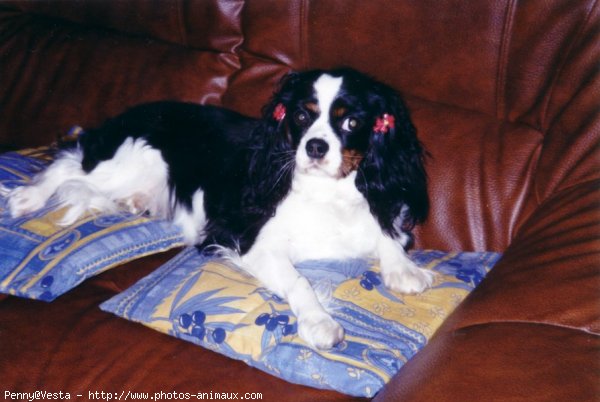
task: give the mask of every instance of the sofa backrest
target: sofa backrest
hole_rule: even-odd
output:
[[[23,147],[48,143],[73,125],[94,125],[136,103],[160,99],[173,99],[223,105],[256,116],[283,74],[291,70],[352,66],[396,87],[406,97],[420,137],[431,155],[428,164],[432,210],[430,220],[417,230],[417,246],[445,249],[503,250],[516,238],[523,223],[556,193],[598,178],[599,88],[599,48],[600,6],[593,0],[469,1],[308,0],[164,1],[160,7],[151,2],[130,0],[110,2],[2,2],[0,6],[0,143]]]
[[[2,78],[0,82],[0,143],[9,143],[19,147],[49,143],[76,124],[91,127],[137,103],[167,99],[219,104],[231,75],[241,67],[235,50],[243,40],[239,16],[243,3],[232,1],[167,1],[159,3],[144,1],[44,1],[0,2],[0,62]]]

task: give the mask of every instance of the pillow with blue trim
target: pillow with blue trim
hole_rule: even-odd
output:
[[[64,209],[58,209],[51,199],[43,209],[13,220],[7,206],[7,198],[0,196],[0,293],[46,301],[50,301],[76,286],[89,277],[134,259],[183,245],[182,237],[177,228],[166,222],[128,214],[84,216],[68,227],[59,226],[54,223],[64,214]],[[53,152],[51,147],[0,154],[0,188],[10,189],[27,184],[33,176],[51,162]]]
[[[221,261],[200,254],[196,249],[189,248],[130,288],[101,305],[103,310],[244,362],[288,381],[356,396],[372,397],[395,375],[402,366],[424,346],[444,320],[482,279],[500,257],[497,253],[448,253],[433,251],[414,251],[410,257],[419,265],[438,272],[434,286],[420,295],[403,295],[390,292],[383,285],[376,262],[359,260],[339,261],[309,261],[298,265],[297,269],[309,280],[317,292],[326,300],[327,308],[345,330],[345,340],[330,351],[318,351],[310,348],[297,334],[296,320],[287,303],[265,289],[253,278]]]

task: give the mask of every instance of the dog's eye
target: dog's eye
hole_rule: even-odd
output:
[[[307,112],[302,110],[299,110],[295,112],[293,116],[295,123],[299,126],[303,127],[309,124],[310,118]]]
[[[357,119],[352,117],[348,117],[342,122],[341,129],[348,132],[351,132],[357,129],[360,125],[359,123],[360,123]]]

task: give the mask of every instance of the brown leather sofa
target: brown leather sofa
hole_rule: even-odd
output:
[[[445,250],[487,250],[504,252],[503,258],[484,281],[449,318],[426,347],[374,398],[378,401],[600,401],[600,154],[600,4],[592,0],[465,1],[459,0],[229,0],[5,1],[0,1],[0,143],[3,150],[48,144],[75,124],[90,126],[137,103],[163,98],[222,105],[256,116],[280,77],[289,70],[347,65],[363,70],[403,92],[423,142],[431,155],[428,162],[432,208],[430,220],[416,230],[416,247]],[[0,392],[62,391],[92,399],[103,395],[92,392],[215,392],[262,393],[263,400],[300,401],[350,400],[341,394],[289,384],[243,364],[104,313],[97,306],[174,256],[173,251],[121,266],[88,281],[50,304],[4,296],[0,302]]]

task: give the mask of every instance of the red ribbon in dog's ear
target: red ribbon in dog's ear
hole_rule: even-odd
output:
[[[384,134],[388,133],[389,130],[395,128],[395,120],[394,116],[386,113],[385,112],[382,116],[377,118],[373,129],[374,133]]]
[[[280,122],[281,121],[285,118],[286,114],[286,110],[285,106],[281,103],[278,103],[275,108],[273,112],[273,117],[276,121]]]

